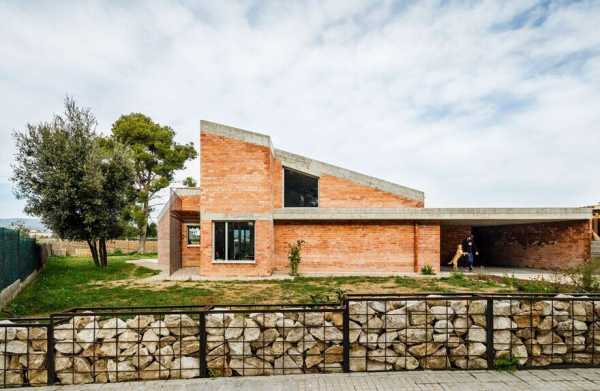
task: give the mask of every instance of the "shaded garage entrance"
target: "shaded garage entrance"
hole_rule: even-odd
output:
[[[491,266],[546,269],[556,270],[574,266],[590,259],[591,237],[590,220],[565,220],[563,221],[537,221],[521,222],[517,221],[510,224],[506,221],[497,223],[479,221],[469,225],[465,225],[458,222],[442,222],[440,229],[440,257],[441,265],[445,267],[452,258],[458,245],[469,233],[473,233],[479,250],[479,255],[475,260],[475,266]]]

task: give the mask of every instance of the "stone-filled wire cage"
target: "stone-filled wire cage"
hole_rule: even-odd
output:
[[[346,295],[341,303],[250,305],[121,307],[115,308],[80,308],[54,314],[47,318],[10,319],[0,321],[0,388],[54,384],[77,384],[207,377],[306,374],[310,373],[463,369],[588,367],[600,365],[600,296],[595,294],[556,295],[552,294],[424,294]]]
[[[142,307],[83,309],[77,309],[51,316],[53,350],[49,368],[51,382],[63,384],[78,384],[167,379],[191,378],[200,376],[200,331],[204,308],[196,306],[159,306],[155,307]]]
[[[10,319],[0,320],[0,388],[16,387],[28,385],[38,386],[48,384],[47,359],[49,348],[51,349],[48,338],[49,320],[45,318],[26,318],[22,319]]]
[[[445,293],[438,295],[348,295],[346,300],[350,319],[349,371],[375,371],[433,369],[479,369],[511,367],[532,368],[586,367],[600,365],[600,296],[596,294],[504,294],[466,295]]]
[[[331,305],[302,305],[240,306],[214,307],[206,313],[206,364],[209,376],[228,376],[237,375],[244,376],[339,372],[343,371],[342,364],[344,357],[344,310],[339,304]]]
[[[495,364],[504,363],[530,368],[543,367],[560,367],[595,366],[600,364],[600,295],[539,295],[515,295],[493,297],[493,352]]]
[[[349,370],[353,372],[428,369],[484,369],[489,367],[488,333],[487,300],[474,295],[459,294],[455,295],[348,295],[347,302],[349,317]]]

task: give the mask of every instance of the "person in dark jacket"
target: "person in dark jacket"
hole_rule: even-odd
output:
[[[462,242],[462,249],[467,259],[467,265],[470,271],[474,270],[473,269],[475,255],[479,255],[478,250],[476,244],[474,240],[474,236],[471,232]]]

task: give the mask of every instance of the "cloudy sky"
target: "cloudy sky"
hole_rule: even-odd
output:
[[[0,217],[23,217],[22,203],[14,199],[9,181],[14,147],[11,132],[60,113],[66,93],[93,110],[99,121],[99,131],[106,132],[121,113],[142,112],[174,128],[179,142],[198,142],[200,119],[206,119],[272,135],[274,146],[425,191],[427,206],[580,206],[600,201],[600,1],[495,1],[260,1],[70,1],[0,1]],[[191,162],[177,177],[200,174],[197,162]]]

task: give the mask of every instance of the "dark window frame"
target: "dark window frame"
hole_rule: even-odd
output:
[[[201,234],[200,225],[198,224],[186,224],[186,238],[187,246],[200,246],[201,242]],[[197,228],[198,230],[198,241],[199,242],[195,243],[190,242],[190,228]]]
[[[256,246],[255,221],[251,220],[228,220],[226,221],[213,221],[212,260],[214,262],[250,263],[255,262],[256,252],[255,254]],[[216,257],[217,247],[224,247],[220,250],[224,253],[223,256]],[[244,248],[240,241],[245,238],[249,240],[243,240],[250,248]],[[217,239],[217,231],[224,236],[218,241]],[[235,243],[236,235],[238,242],[238,248]],[[251,253],[251,258],[246,254]],[[231,257],[232,250],[234,254]],[[238,255],[235,251],[239,251]],[[217,241],[220,243],[217,246]]]
[[[320,177],[315,175],[310,174],[284,166],[282,169],[282,179],[283,177],[282,186],[282,204],[284,208],[296,207],[317,208],[319,207],[320,191]],[[287,172],[303,176],[314,179],[316,182],[316,205],[289,205],[289,203],[294,202],[289,200],[286,203],[286,187],[287,179],[286,181]]]

